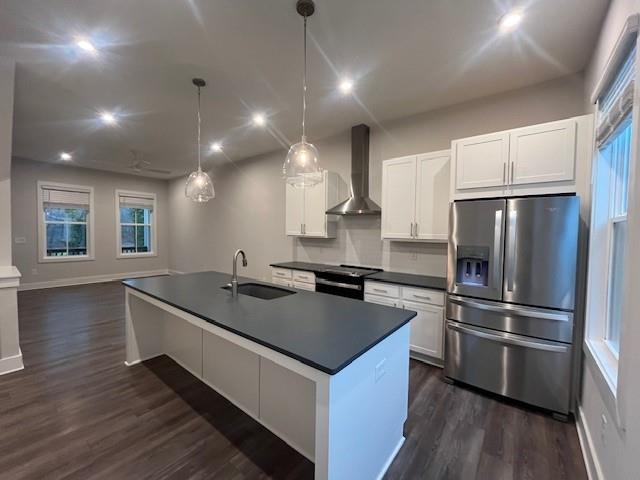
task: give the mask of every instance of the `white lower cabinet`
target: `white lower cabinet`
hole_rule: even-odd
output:
[[[277,277],[273,277],[272,279],[272,283],[276,285],[287,287],[292,287],[294,283],[290,280],[282,279]]]
[[[413,351],[432,357],[439,359],[443,359],[443,332],[444,312],[443,308],[423,303],[403,301],[403,308],[409,310],[416,311],[417,315],[411,322],[410,346]]]
[[[272,283],[280,286],[291,287],[311,291],[315,291],[315,274],[311,272],[287,269],[278,267],[272,267]]]
[[[309,283],[297,281],[294,281],[292,286],[295,288],[310,291],[315,291],[315,283]]]
[[[365,281],[365,301],[371,303],[410,310],[417,312],[417,316],[411,320],[410,335],[410,349],[416,359],[440,365],[443,359],[444,329],[444,293],[439,291],[371,281]]]
[[[399,307],[399,302],[395,299],[365,294],[364,299],[365,302],[392,307]]]

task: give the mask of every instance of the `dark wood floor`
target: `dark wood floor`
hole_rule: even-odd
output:
[[[277,478],[313,478],[313,465],[243,413],[164,356],[131,368],[124,367],[124,323],[123,288],[117,283],[24,292],[19,294],[21,341],[26,369],[0,378],[0,479],[76,478],[80,479],[207,478],[232,479]],[[442,383],[440,370],[411,361],[409,417],[405,427],[407,440],[385,478],[394,479],[582,479],[586,477],[574,424],[559,423],[546,416],[458,387]]]

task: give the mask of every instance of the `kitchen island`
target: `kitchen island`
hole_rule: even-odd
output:
[[[192,274],[126,280],[126,365],[130,366],[160,355],[167,355],[315,463],[315,479],[374,479],[382,477],[404,441],[403,429],[408,407],[409,323],[416,313],[331,295],[288,289],[292,294],[268,300],[241,294],[234,298],[224,287],[230,280],[230,275],[216,272],[203,272]],[[241,284],[251,280],[240,279]]]

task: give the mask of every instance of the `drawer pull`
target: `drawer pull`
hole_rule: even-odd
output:
[[[427,296],[420,295],[414,294],[413,293],[413,297],[419,299],[427,300],[431,301],[432,299],[431,297]]]
[[[373,288],[373,291],[381,293],[388,293],[388,291],[384,289]]]

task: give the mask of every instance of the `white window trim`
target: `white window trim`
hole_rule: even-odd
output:
[[[601,292],[593,292],[591,265],[589,265],[589,271],[586,312],[586,325],[583,350],[587,361],[597,367],[590,370],[602,396],[603,401],[616,423],[616,427],[621,431],[626,431],[626,410],[620,397],[625,395],[625,376],[620,375],[628,368],[626,358],[629,341],[624,335],[629,323],[623,321],[620,327],[620,355],[616,356],[605,339],[607,325],[602,317],[591,309],[590,297]],[[634,105],[632,112],[633,125],[631,145],[631,161],[629,173],[628,200],[629,198],[628,219],[633,219],[635,191],[637,181],[636,164],[638,160],[640,129],[640,77],[638,73],[640,66],[640,47],[638,40],[638,35],[640,28],[640,14],[634,14],[628,17],[605,67],[604,71],[591,96],[592,103],[596,103],[612,78],[616,75],[620,62],[631,44],[636,44],[635,67],[636,71],[635,82],[636,86],[633,98]],[[625,298],[622,312],[623,318],[628,318],[627,311],[630,307],[629,299]],[[595,147],[593,159],[594,164],[599,160],[599,149]],[[593,193],[595,184],[595,168],[592,168],[593,175],[591,185]],[[625,273],[625,283],[629,286],[630,274],[628,269]],[[591,224],[594,224],[595,209],[591,208]],[[590,255],[598,255],[597,251],[591,250],[593,244],[590,248]],[[629,232],[636,227],[628,223]],[[631,240],[629,235],[626,242]]]
[[[91,261],[95,260],[94,226],[94,191],[93,187],[67,184],[43,181],[37,181],[38,235],[38,263],[60,263],[84,261]],[[77,256],[48,257],[46,254],[46,228],[44,218],[44,206],[43,189],[48,188],[84,192],[89,194],[89,215],[87,225],[87,245],[88,251],[87,255]]]
[[[158,256],[157,247],[157,221],[158,217],[157,210],[157,197],[155,193],[133,191],[127,190],[117,189],[115,190],[116,244],[116,258],[119,259],[146,258]],[[120,196],[128,196],[153,199],[153,208],[151,228],[151,251],[140,253],[122,253],[121,238],[120,205]]]

